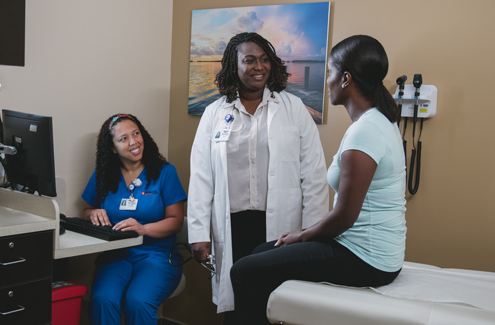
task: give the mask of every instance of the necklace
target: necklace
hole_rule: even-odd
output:
[[[244,106],[246,110],[249,114],[254,115],[259,105],[262,101],[262,97],[254,102],[254,104],[250,105],[249,104],[249,109],[247,103],[252,103],[252,101],[246,101],[246,103],[242,103],[242,100],[241,102]]]
[[[140,168],[130,170],[123,168],[121,168],[121,171],[123,176],[126,183],[127,184],[131,184],[133,180],[138,179],[139,175],[140,175],[144,168],[144,165],[143,165],[139,167]]]

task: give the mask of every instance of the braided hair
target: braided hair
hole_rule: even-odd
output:
[[[161,166],[168,164],[167,160],[162,156],[155,142],[148,132],[137,118],[130,114],[117,114],[108,118],[101,127],[97,140],[96,163],[96,197],[95,201],[102,204],[110,191],[114,193],[117,192],[118,187],[121,177],[120,169],[122,164],[117,154],[112,151],[114,134],[113,127],[124,120],[129,120],[135,123],[138,127],[143,139],[144,144],[144,148],[142,160],[147,171],[147,188],[152,180],[158,180],[160,173]]]
[[[360,93],[375,107],[393,123],[400,119],[400,112],[395,101],[383,84],[383,80],[387,74],[389,65],[387,55],[381,43],[372,37],[364,35],[356,35],[345,39],[334,46],[331,51],[330,56],[333,64],[340,75],[347,71],[350,73]]]
[[[270,75],[267,82],[268,89],[272,92],[279,92],[285,89],[287,85],[287,80],[291,73],[287,73],[286,68],[281,59],[276,55],[276,51],[272,44],[260,35],[253,32],[246,32],[235,35],[231,38],[226,48],[223,56],[221,62],[222,67],[220,71],[216,76],[215,82],[221,95],[226,95],[228,104],[232,102],[238,97],[238,92],[240,81],[238,74],[238,46],[247,42],[252,42],[260,46],[267,55],[271,65]]]

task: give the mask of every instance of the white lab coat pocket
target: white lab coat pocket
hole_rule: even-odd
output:
[[[281,153],[281,160],[287,162],[295,162],[299,161],[300,157],[300,143],[299,128],[295,126],[291,126],[282,128],[282,133],[280,136],[280,145],[279,149]]]
[[[225,217],[225,204],[226,206],[225,198],[221,195],[215,193],[212,208],[212,227],[213,237],[217,243],[224,243],[225,225],[226,222]]]

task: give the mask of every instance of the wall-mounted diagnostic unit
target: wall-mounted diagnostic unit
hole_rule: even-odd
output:
[[[410,193],[415,195],[419,187],[421,160],[421,155],[422,143],[420,140],[423,127],[423,122],[425,118],[431,118],[436,115],[437,101],[437,87],[433,85],[422,85],[422,74],[415,74],[413,80],[412,84],[405,84],[407,76],[400,76],[397,80],[397,89],[393,96],[397,103],[403,119],[402,128],[403,146],[406,164],[406,172],[407,170],[407,142],[405,139],[406,130],[409,116],[412,118],[412,142],[413,146],[407,180],[407,186]],[[417,120],[420,119],[420,125],[419,134],[416,141],[415,137]]]
[[[420,85],[420,95],[418,99],[418,118],[431,118],[436,115],[437,101],[437,95],[438,91],[436,86],[432,85]],[[405,84],[403,89],[402,102],[401,117],[413,117],[414,115],[415,93],[416,89],[413,84]],[[396,101],[399,102],[399,98],[400,86],[398,86],[393,96]]]

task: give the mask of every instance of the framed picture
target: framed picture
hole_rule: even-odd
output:
[[[284,62],[290,75],[286,91],[300,97],[317,124],[322,123],[323,118],[325,79],[329,26],[330,2],[307,3],[210,9],[192,11],[188,113],[192,115],[201,115],[206,107],[215,100],[221,97],[214,82],[216,74],[221,70],[221,59],[226,46],[232,36],[242,32],[256,32],[272,43],[278,55]]]

